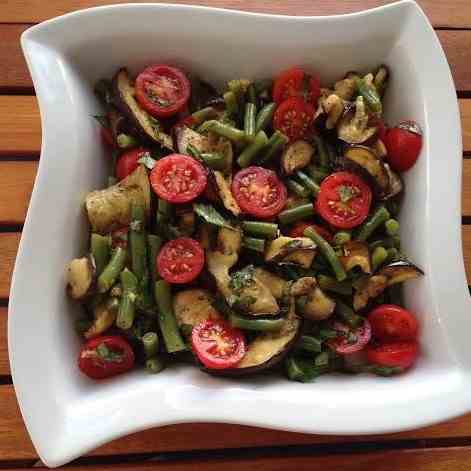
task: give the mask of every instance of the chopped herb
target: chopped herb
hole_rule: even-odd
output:
[[[348,202],[358,194],[358,192],[356,188],[351,186],[343,185],[341,185],[338,191],[340,198],[341,202],[346,203]]]
[[[123,354],[120,352],[114,351],[108,348],[105,343],[100,343],[96,348],[96,352],[99,357],[104,360],[108,362],[115,362],[117,363],[122,362],[123,358]]]
[[[223,227],[229,229],[234,229],[226,219],[211,205],[204,204],[200,203],[195,203],[193,206],[195,213],[202,218],[208,223],[219,227]]]
[[[109,129],[110,127],[110,123],[109,118],[105,115],[93,115],[93,118],[103,127]]]
[[[149,152],[145,152],[140,158],[138,161],[138,163],[142,164],[147,168],[151,171],[154,167],[156,163],[156,160],[151,156]]]
[[[253,265],[249,265],[243,269],[232,274],[231,279],[229,283],[229,287],[237,294],[240,294],[243,289],[246,288],[254,283],[254,270],[255,270]]]

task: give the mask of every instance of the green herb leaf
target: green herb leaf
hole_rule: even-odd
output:
[[[229,221],[226,220],[213,206],[200,203],[195,203],[193,206],[195,213],[202,218],[208,223],[219,227],[223,227],[229,229],[234,229],[234,227],[230,225]]]
[[[93,118],[103,127],[107,129],[111,128],[110,127],[110,122],[107,116],[105,115],[93,115]]]
[[[122,362],[123,358],[123,354],[119,352],[115,351],[112,350],[107,347],[105,343],[100,343],[96,348],[96,352],[99,357],[105,361],[110,362],[114,362],[118,363]]]
[[[350,186],[345,185],[341,185],[338,191],[340,198],[341,202],[346,203],[350,201],[351,199],[357,195],[357,192],[355,188]]]
[[[156,164],[156,160],[151,156],[149,152],[145,152],[142,156],[138,161],[138,163],[142,164],[147,168],[150,170],[152,170]]]
[[[233,273],[231,276],[231,279],[229,283],[229,287],[238,295],[244,288],[251,286],[254,282],[254,272],[255,270],[253,265],[249,265],[243,269]]]

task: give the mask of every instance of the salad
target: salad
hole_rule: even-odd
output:
[[[133,79],[126,68],[119,69],[112,80],[100,80],[94,89],[105,113],[97,117],[110,162],[110,177],[106,187],[87,194],[84,204],[89,224],[90,239],[89,254],[71,261],[67,270],[67,293],[83,306],[83,314],[75,323],[83,341],[78,360],[79,370],[92,379],[107,378],[141,365],[154,374],[173,363],[190,362],[213,375],[242,376],[269,370],[285,375],[291,380],[306,382],[328,372],[360,373],[365,372],[386,376],[401,373],[413,365],[419,353],[417,319],[402,305],[401,284],[424,274],[402,251],[397,218],[404,187],[400,174],[413,166],[423,145],[419,125],[409,120],[388,128],[383,118],[383,102],[390,70],[383,65],[365,75],[351,71],[328,88],[322,88],[319,78],[295,66],[271,80],[232,79],[221,91],[171,65],[158,64],[147,67]]]

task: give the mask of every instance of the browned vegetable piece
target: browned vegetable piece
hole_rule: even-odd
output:
[[[257,267],[255,270],[255,275],[262,283],[266,285],[276,299],[283,299],[287,285],[287,281],[280,277],[261,267]]]
[[[225,208],[231,212],[234,216],[238,216],[241,214],[241,210],[232,193],[231,188],[231,183],[229,177],[225,177],[223,173],[219,171],[213,171],[218,194]]]
[[[311,291],[317,286],[317,280],[313,277],[301,277],[292,284],[291,287],[290,294],[295,297],[306,295]]]
[[[361,310],[367,306],[370,299],[372,299],[380,295],[384,291],[387,286],[387,277],[383,275],[377,274],[379,275],[374,275],[365,279],[358,288],[355,292],[353,300],[353,306],[355,311]]]
[[[209,151],[209,143],[207,137],[197,132],[186,126],[178,126],[175,132],[177,148],[178,152],[184,154],[189,154],[188,149],[187,150],[189,143],[197,150],[202,153]]]
[[[309,268],[316,254],[316,246],[311,239],[304,237],[293,238],[289,237],[281,236],[267,244],[265,254],[265,261],[269,263],[288,264],[294,264],[299,265],[305,268]]]
[[[349,271],[357,266],[360,267],[363,272],[369,274],[371,273],[371,262],[368,244],[364,242],[358,241],[349,241],[342,245],[342,250],[344,255],[340,256],[339,258],[345,270]]]
[[[67,271],[67,292],[74,300],[81,300],[92,294],[93,294],[96,280],[96,266],[92,256],[87,256],[85,257],[75,259],[70,262]]]
[[[173,307],[177,323],[180,327],[183,325],[189,325],[193,327],[205,320],[217,320],[221,318],[221,316],[217,310],[213,307],[214,298],[208,291],[201,289],[188,289],[178,292],[173,299]]]
[[[315,321],[325,320],[333,314],[336,305],[335,301],[324,293],[319,286],[315,286],[307,295],[307,299],[301,313],[304,318]]]
[[[363,143],[374,136],[377,132],[377,128],[372,126],[368,126],[369,117],[366,111],[364,100],[362,96],[358,96],[355,103],[354,112],[353,109],[346,112],[340,120],[337,127],[338,138],[350,144],[359,144]]]
[[[406,281],[406,280],[418,278],[424,274],[422,270],[410,262],[405,260],[401,260],[392,263],[382,268],[378,273],[387,277],[388,281],[387,285],[389,286]]]
[[[384,167],[388,173],[389,179],[389,184],[387,192],[384,194],[383,199],[388,199],[393,197],[402,192],[403,188],[403,184],[401,179],[395,172],[391,170],[389,165],[386,163],[384,163]]]
[[[309,165],[312,159],[314,152],[313,146],[307,142],[302,140],[298,140],[286,146],[281,158],[281,163],[283,170],[286,175],[291,175]]]
[[[116,319],[119,307],[119,303],[117,299],[110,299],[100,303],[95,307],[94,312],[94,320],[92,324],[89,328],[84,334],[85,338],[89,339],[100,335],[110,328],[114,323]]]

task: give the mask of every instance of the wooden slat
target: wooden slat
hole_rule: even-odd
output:
[[[0,311],[0,376],[10,375],[10,367],[8,357],[7,334],[7,308],[1,306]]]
[[[256,1],[246,0],[173,0],[172,3],[179,3],[196,4],[257,12],[296,15],[321,15],[349,13],[390,3],[394,0],[345,0],[340,2],[336,0],[311,1],[307,0],[260,0]],[[28,23],[39,22],[52,17],[79,9],[115,3],[135,3],[128,0],[50,0],[46,2],[42,0],[7,0],[2,2],[2,8],[0,12],[0,22],[9,23]],[[471,3],[467,0],[449,0],[444,2],[435,0],[417,0],[434,26],[459,28],[471,26]]]
[[[0,264],[0,299],[4,299],[8,297],[10,288],[10,282],[20,238],[20,233],[0,233],[0,252],[2,255],[2,261]]]

